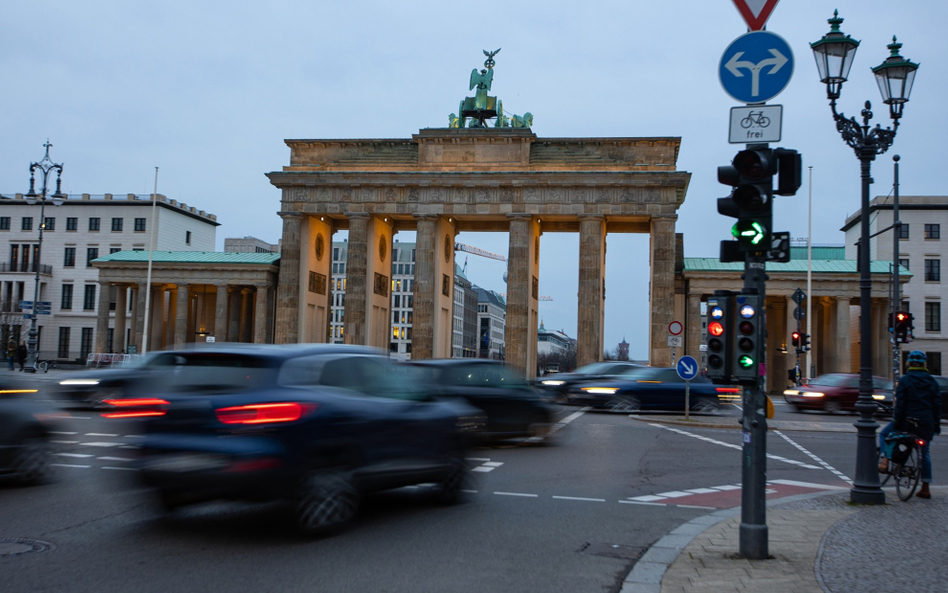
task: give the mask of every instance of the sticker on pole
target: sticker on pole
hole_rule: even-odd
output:
[[[768,31],[753,31],[740,36],[729,45],[722,55],[719,67],[719,77],[725,91],[736,100],[743,103],[763,103],[773,98],[785,89],[792,75],[794,64],[792,52],[786,41],[779,36]]]
[[[686,381],[690,381],[696,377],[698,373],[698,364],[695,358],[689,355],[685,355],[678,360],[676,364],[676,371],[680,378]]]

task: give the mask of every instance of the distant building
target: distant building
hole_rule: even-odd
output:
[[[537,355],[552,354],[564,354],[576,347],[576,340],[571,338],[562,331],[551,330],[547,330],[542,321],[538,330],[538,342]]]
[[[460,267],[455,265],[456,273],[454,287],[454,319],[452,349],[452,358],[477,358],[477,325],[478,305],[477,294],[472,285]]]
[[[623,336],[623,341],[619,343],[618,348],[618,360],[623,361],[629,361],[629,343],[626,342]]]
[[[495,292],[474,285],[477,297],[478,357],[503,360],[505,356],[505,340],[506,302],[503,296]]]
[[[264,241],[251,236],[246,236],[242,238],[225,238],[224,247],[224,252],[249,253],[280,253],[280,244],[270,244]]]
[[[23,300],[33,301],[40,224],[44,227],[39,275],[40,281],[38,301],[51,302],[49,315],[39,315],[39,359],[82,360],[100,344],[108,352],[120,352],[135,344],[133,331],[134,307],[139,300],[138,279],[144,285],[145,277],[130,277],[130,282],[119,286],[99,283],[100,273],[91,263],[98,258],[123,251],[144,251],[150,248],[153,232],[156,251],[214,251],[217,216],[159,194],[153,220],[151,196],[130,194],[72,194],[58,207],[48,199],[44,211],[44,220],[40,220],[41,204],[28,204],[22,194],[4,194],[0,199],[0,326],[1,339],[26,340],[30,322],[24,319],[19,303]],[[103,336],[98,335],[99,305],[104,302],[114,312],[117,301],[128,305],[115,326],[123,329],[119,338],[113,335],[114,326]],[[99,294],[103,285],[110,295]],[[114,322],[116,312],[109,316]]]

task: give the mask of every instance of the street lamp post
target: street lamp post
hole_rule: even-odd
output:
[[[885,496],[880,486],[876,465],[876,430],[879,426],[872,417],[877,408],[872,398],[871,292],[869,203],[870,167],[877,154],[883,154],[893,143],[904,105],[908,100],[918,65],[902,58],[897,51],[902,47],[895,39],[888,46],[892,54],[880,65],[873,68],[884,103],[888,105],[893,126],[883,129],[878,123],[873,129],[869,123],[873,116],[870,101],[866,102],[861,114],[863,123],[859,124],[855,117],[847,118],[836,110],[836,101],[839,97],[842,85],[847,79],[859,42],[840,32],[839,28],[843,20],[836,11],[828,22],[832,29],[818,41],[811,43],[821,80],[825,85],[836,126],[846,144],[853,148],[861,165],[861,235],[858,259],[860,274],[860,350],[859,395],[855,407],[860,416],[854,424],[857,429],[857,453],[855,481],[849,495],[852,502],[867,504],[885,504]]]
[[[47,184],[49,175],[52,171],[56,171],[57,175],[55,192],[50,198],[54,205],[61,205],[66,197],[61,191],[61,176],[63,165],[53,163],[49,156],[49,149],[52,145],[47,141],[45,145],[46,151],[43,160],[37,163],[31,163],[30,168],[31,177],[29,190],[25,197],[27,202],[32,205],[39,201],[41,205],[38,242],[34,262],[35,270],[33,306],[27,344],[28,348],[28,361],[25,371],[35,373],[37,369],[38,357],[38,343],[37,314],[39,309],[40,295],[39,290],[43,233],[45,225],[45,206],[47,199]],[[42,175],[42,186],[41,193],[37,194],[34,188],[36,170]]]

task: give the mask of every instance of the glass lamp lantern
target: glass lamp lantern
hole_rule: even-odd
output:
[[[834,11],[834,16],[827,21],[831,26],[831,30],[819,40],[810,44],[815,58],[821,81],[827,85],[827,94],[829,99],[838,99],[842,84],[847,80],[856,52],[860,42],[841,32],[840,26],[844,19],[838,17],[838,11]]]
[[[903,58],[898,52],[902,46],[893,35],[893,42],[887,46],[892,54],[880,65],[872,68],[884,103],[890,106],[890,115],[894,121],[901,117],[904,104],[908,102],[914,81],[915,75],[919,65]]]

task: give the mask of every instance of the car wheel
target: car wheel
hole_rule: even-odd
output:
[[[691,411],[698,413],[711,415],[720,412],[720,408],[717,403],[707,399],[699,399],[696,403],[691,406]]]
[[[433,498],[437,503],[447,505],[455,504],[461,500],[464,489],[469,485],[470,477],[470,473],[463,455],[458,454],[451,458],[441,480],[436,483],[434,489]]]
[[[334,532],[342,528],[354,518],[359,505],[359,494],[353,484],[351,473],[339,470],[321,470],[310,473],[303,481],[296,503],[296,522],[302,532],[312,535],[321,535]]]
[[[16,481],[22,484],[34,484],[42,481],[50,474],[50,447],[46,438],[36,435],[23,438],[13,457],[11,468]]]
[[[833,414],[837,413],[841,411],[841,407],[839,402],[836,398],[832,398],[827,400],[824,404],[824,411],[828,413]]]
[[[605,407],[608,411],[623,413],[635,413],[640,411],[641,407],[639,399],[633,396],[616,396],[607,402]]]

